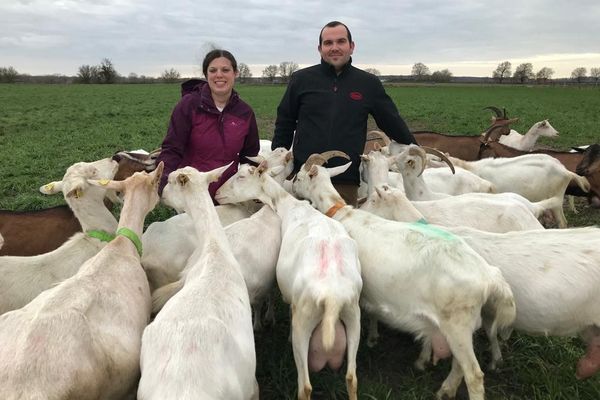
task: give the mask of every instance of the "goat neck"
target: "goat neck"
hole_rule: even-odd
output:
[[[151,192],[156,189],[146,180],[139,182],[134,182],[126,188],[124,199],[124,204],[121,212],[117,230],[121,228],[127,228],[137,235],[138,239],[142,237],[144,220],[147,213],[151,211],[156,203],[150,200]],[[132,240],[118,235],[114,242],[120,242],[125,241],[131,244],[128,248],[134,253],[136,257],[140,257],[138,250]],[[158,195],[155,199],[158,200]]]
[[[117,221],[110,211],[105,206],[103,202],[103,198],[96,198],[90,193],[83,192],[85,193],[79,198],[66,198],[69,206],[78,220],[84,232],[91,230],[102,230],[110,233],[114,233],[117,227]]]

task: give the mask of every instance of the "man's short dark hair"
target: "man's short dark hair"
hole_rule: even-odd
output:
[[[319,46],[321,46],[322,42],[322,33],[325,28],[332,28],[338,26],[344,26],[347,32],[347,36],[349,43],[352,43],[352,37],[351,32],[350,32],[348,27],[343,23],[338,21],[332,21],[328,23],[321,29],[319,36]]]

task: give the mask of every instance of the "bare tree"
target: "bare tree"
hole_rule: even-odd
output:
[[[424,64],[420,62],[413,64],[411,75],[415,78],[414,79],[418,81],[423,80],[424,80],[430,75],[430,71],[428,67]]]
[[[11,83],[15,82],[19,74],[15,68],[11,66],[7,67],[0,67],[0,82],[5,83]]]
[[[99,71],[97,66],[81,65],[78,70],[77,78],[77,82],[87,84],[99,82],[100,78],[99,77]]]
[[[278,69],[277,65],[268,65],[270,66],[265,67],[262,73],[262,76],[272,83],[277,75],[278,71]]]
[[[98,75],[100,79],[100,83],[104,83],[109,84],[116,82],[119,75],[115,69],[113,64],[111,60],[105,57],[101,62],[100,66],[98,68]]]
[[[376,76],[381,76],[381,74],[379,70],[375,68],[366,68],[365,71],[372,74]]]
[[[238,76],[239,79],[242,83],[246,81],[247,79],[252,77],[252,74],[248,65],[244,63],[239,63],[238,68],[239,75]]]
[[[594,81],[597,86],[600,79],[600,68],[596,67],[590,69],[590,77],[593,78]]]
[[[585,80],[587,73],[587,69],[584,67],[579,67],[575,69],[574,69],[571,74],[571,78],[575,80],[580,84]]]
[[[450,81],[452,77],[452,74],[448,69],[444,69],[440,71],[436,71],[432,73],[431,78],[434,82],[450,82]]]
[[[279,66],[279,73],[283,80],[285,82],[289,81],[289,79],[293,73],[299,69],[299,65],[296,63],[292,61],[284,61],[286,62],[281,62]]]
[[[543,66],[536,74],[536,79],[541,83],[545,83],[549,80],[550,80],[553,74],[554,74],[554,70],[552,68],[544,67]]]
[[[533,79],[534,75],[533,71],[533,67],[531,63],[523,63],[519,65],[518,65],[514,73],[513,78],[514,78],[522,84],[526,82],[527,80],[532,79]]]
[[[165,82],[171,83],[176,82],[181,78],[181,74],[176,70],[172,68],[168,70],[164,70],[160,78]]]
[[[512,64],[508,61],[504,61],[497,66],[496,70],[493,71],[493,78],[496,80],[500,83],[502,83],[506,78],[510,77]]]

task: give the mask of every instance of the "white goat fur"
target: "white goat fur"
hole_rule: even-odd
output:
[[[378,193],[373,193],[360,208],[383,217],[397,221],[410,222],[419,218],[413,218],[415,209],[430,223],[446,226],[467,226],[491,232],[505,232],[515,230],[543,229],[542,225],[526,205],[512,200],[507,201],[501,196],[482,194],[481,196],[465,195],[444,197],[436,200],[410,202],[402,190],[380,186],[386,183],[387,164],[396,163],[396,157],[388,157],[381,153],[373,151],[364,160],[365,164],[372,175],[372,180],[379,188]],[[417,173],[415,168],[419,166],[418,159],[413,162],[403,162],[403,169],[408,170],[406,174],[412,178]]]
[[[0,364],[11,367],[0,369],[0,398],[5,400],[62,399],[121,399],[134,389],[138,379],[141,335],[150,317],[150,295],[147,280],[140,263],[138,251],[130,239],[119,235],[102,249],[98,254],[84,263],[76,274],[54,287],[45,291],[23,308],[6,313],[0,317]],[[139,236],[142,232],[144,217],[158,201],[158,182],[163,167],[161,163],[153,174],[137,173],[124,181],[109,181],[107,187],[125,192],[125,201],[119,221],[119,228],[126,227]]]
[[[186,265],[190,256],[199,244],[193,220],[183,212],[164,221],[159,221],[151,223],[144,233],[142,239],[143,247],[147,249],[142,258],[142,264],[147,274],[151,289],[154,290],[176,281]],[[226,227],[238,221],[243,220],[253,215],[258,204],[244,205],[220,205],[215,208],[222,226]]]
[[[462,168],[457,168],[454,175],[448,168],[427,168],[423,173],[423,178],[427,185],[435,192],[443,193],[449,195],[456,195],[475,192],[488,193],[494,193],[495,189],[492,183]],[[374,186],[383,183],[385,179],[390,186],[398,188],[404,191],[403,179],[400,172],[390,171],[396,164],[393,158],[388,156],[381,151],[373,151],[366,155],[361,156],[363,172],[361,176],[368,185],[366,196],[371,194]]]
[[[82,233],[77,233],[61,246],[50,253],[27,257],[0,256],[0,314],[23,307],[43,291],[69,277],[73,276],[84,262],[96,254],[106,243]],[[107,189],[87,184],[87,179],[111,179],[117,171],[118,163],[108,158],[89,163],[80,162],[73,165],[67,169],[62,181],[52,182],[39,188],[46,194],[58,193],[62,191],[67,202],[82,226],[84,232],[91,230],[102,230],[114,234],[118,222],[102,202]]]
[[[561,202],[550,209],[560,228],[566,228],[567,222],[563,210],[563,203],[565,191],[571,180],[575,180],[582,190],[588,192],[590,185],[586,178],[569,171],[560,161],[550,155],[542,154],[529,154],[510,158],[488,158],[469,162],[450,157],[454,164],[466,169],[493,183],[498,193],[509,192],[516,193],[535,203],[544,199],[555,198]]]
[[[275,279],[275,270],[281,243],[281,221],[275,212],[268,206],[264,206],[261,210],[249,217],[233,223],[224,228],[231,250],[238,261],[248,289],[250,301],[254,309],[254,324],[256,330],[260,329],[261,323],[260,310],[264,300],[268,298]],[[194,265],[196,261],[190,258],[196,248],[204,243],[204,237],[197,236],[193,220],[185,213],[170,218],[170,223],[161,225],[166,229],[160,231],[153,253],[162,257],[163,262],[152,262],[163,267],[159,270],[152,269],[153,282],[161,281],[165,283],[152,293],[154,313],[158,312],[167,300],[183,286],[188,269]],[[260,238],[259,246],[253,238]],[[272,304],[269,304],[269,311],[272,311]]]
[[[559,132],[554,129],[547,120],[543,120],[536,123],[523,135],[512,129],[508,135],[501,135],[499,141],[501,143],[519,150],[525,151],[529,151],[533,149],[539,137],[545,137],[554,138],[558,136]]]
[[[483,374],[473,352],[472,334],[481,323],[481,309],[485,306],[494,309],[496,317],[490,329],[509,326],[514,319],[515,309],[511,291],[498,269],[490,265],[461,239],[442,230],[419,224],[409,224],[386,220],[366,212],[345,205],[332,217],[341,222],[358,245],[364,283],[360,304],[368,311],[395,328],[410,332],[427,341],[436,336],[443,335],[454,357],[451,371],[438,392],[438,398],[445,396],[453,398],[464,375],[471,400],[482,400],[484,396]],[[339,170],[313,166],[318,170],[310,175],[304,170],[299,171],[293,186],[294,193],[303,198],[309,198],[318,209],[326,213],[335,203],[343,202],[331,184],[330,175],[338,174]],[[381,249],[395,249],[392,253]]]
[[[360,319],[359,298],[362,282],[356,244],[348,235],[341,224],[324,216],[304,201],[299,201],[288,193],[261,167],[241,166],[237,173],[218,190],[216,198],[221,203],[237,202],[256,198],[271,206],[281,218],[282,240],[280,253],[276,271],[278,284],[285,302],[292,305],[292,340],[294,357],[298,374],[298,399],[309,399],[312,391],[309,378],[309,342],[316,327],[322,323],[322,346],[328,352],[334,345],[338,320],[343,322],[346,330],[348,363],[346,377],[349,399],[357,399],[356,357],[360,336]]]
[[[192,257],[198,262],[188,270],[183,288],[167,302],[155,319],[145,330],[142,339],[141,366],[142,374],[138,390],[138,400],[158,399],[162,400],[175,399],[258,399],[258,385],[255,378],[256,360],[249,297],[239,265],[232,253],[208,192],[208,185],[220,177],[228,165],[205,173],[187,167],[171,172],[163,193],[163,198],[167,204],[177,209],[184,209],[194,221],[197,238],[203,237],[203,243]]]
[[[500,270],[512,289],[517,307],[517,315],[513,328],[532,334],[567,336],[582,334],[588,343],[595,337],[600,339],[597,329],[600,328],[600,267],[600,229],[594,227],[586,228],[556,229],[498,234],[483,232],[472,229],[459,227],[449,229],[462,238],[485,259],[495,264]],[[495,336],[492,340],[493,360],[499,360],[501,356],[499,347],[494,342]]]

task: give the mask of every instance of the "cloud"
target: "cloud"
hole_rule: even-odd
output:
[[[348,0],[343,2],[253,0],[221,2],[173,0],[166,3],[161,0],[136,1],[130,0],[3,0],[0,4],[0,47],[3,65],[13,65],[18,71],[31,74],[54,73],[75,74],[80,64],[98,64],[103,57],[111,58],[120,74],[134,73],[157,76],[163,69],[179,66],[183,75],[197,75],[207,44],[212,43],[232,51],[240,61],[253,66],[253,73],[261,66],[291,60],[303,66],[318,62],[317,42],[319,30],[329,20],[341,20],[350,27],[356,43],[355,64],[388,66],[381,71],[397,68],[397,73],[409,73],[411,64],[422,61],[432,69],[449,68],[456,75],[489,75],[499,61],[510,60],[515,66],[521,61],[551,67],[558,71],[579,66],[593,67],[599,65],[596,26],[600,16],[600,3],[595,0],[581,0],[574,4],[560,0],[457,1],[441,3],[436,0],[406,1],[387,0],[379,1]]]

